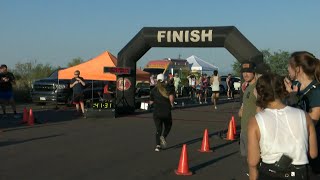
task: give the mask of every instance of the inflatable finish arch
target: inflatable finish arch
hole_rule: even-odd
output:
[[[118,58],[117,67],[130,67],[131,71],[129,75],[123,76],[131,82],[131,86],[123,92],[117,88],[117,101],[118,105],[117,110],[119,114],[135,112],[135,94],[136,72],[136,63],[151,47],[224,47],[241,63],[247,61],[251,61],[257,63],[263,62],[263,56],[261,52],[247,39],[241,33],[235,26],[225,26],[223,27],[143,27],[138,33],[118,54]],[[125,99],[128,103],[118,103],[119,101]],[[121,79],[124,77],[117,76],[117,79]]]

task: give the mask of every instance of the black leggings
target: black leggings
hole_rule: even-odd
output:
[[[172,119],[171,115],[167,117],[160,117],[154,116],[154,120],[156,128],[156,144],[159,145],[160,145],[160,136],[164,136],[166,138],[168,135],[171,129],[172,125]],[[163,129],[163,124],[164,126],[164,132]]]

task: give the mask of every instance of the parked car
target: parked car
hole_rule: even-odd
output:
[[[237,94],[240,91],[241,87],[241,81],[240,77],[231,77],[231,79],[233,82],[234,88]],[[227,87],[226,80],[227,76],[221,76],[220,91],[220,92],[225,93],[227,91]]]

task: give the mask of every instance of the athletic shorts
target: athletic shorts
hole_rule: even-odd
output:
[[[3,100],[9,101],[10,100],[13,98],[13,92],[11,91],[0,91],[0,99]]]
[[[80,102],[84,102],[84,95],[82,94],[74,94],[73,99],[73,104],[79,104]]]

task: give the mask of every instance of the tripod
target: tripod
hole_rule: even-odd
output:
[[[121,99],[117,102],[116,106],[117,108],[120,103],[124,106],[122,107],[128,107],[129,105],[124,95],[124,90],[125,86],[124,79],[124,75],[118,75],[122,77],[122,95]]]

